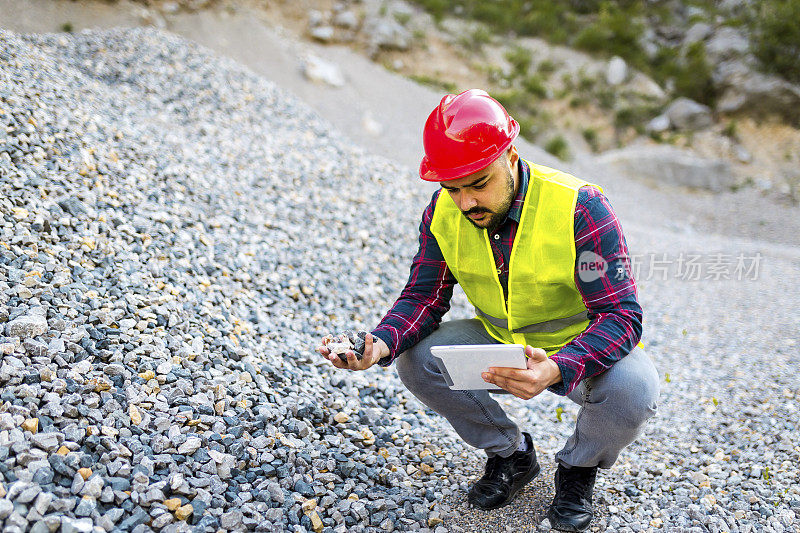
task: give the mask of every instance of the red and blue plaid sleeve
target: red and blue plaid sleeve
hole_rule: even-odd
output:
[[[605,371],[634,348],[641,338],[643,313],[637,298],[636,283],[631,271],[628,247],[619,221],[607,198],[596,187],[582,187],[579,192],[575,212],[576,267],[575,280],[589,314],[590,324],[587,329],[550,358],[558,364],[562,377],[562,382],[549,388],[552,392],[562,395],[569,394],[583,379],[595,376]],[[578,275],[581,254],[590,252],[601,256],[608,264],[604,274],[598,277]]]
[[[450,309],[450,301],[456,280],[447,266],[438,244],[430,229],[434,208],[441,190],[435,191],[429,204],[425,209],[419,229],[419,250],[413,259],[407,284],[391,309],[371,333],[382,339],[390,349],[390,356],[383,358],[377,363],[382,366],[389,366],[397,356],[416,344],[438,327],[442,316]]]

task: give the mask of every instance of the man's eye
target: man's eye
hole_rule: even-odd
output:
[[[487,183],[483,183],[482,185],[474,186],[472,187],[475,189],[482,189],[486,187]]]

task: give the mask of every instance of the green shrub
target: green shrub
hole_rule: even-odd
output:
[[[773,0],[757,3],[754,13],[750,17],[749,24],[753,32],[753,52],[768,71],[778,74],[795,83],[800,83],[800,0]]]
[[[674,85],[674,93],[678,96],[684,96],[713,107],[717,96],[712,79],[712,68],[707,59],[705,46],[703,42],[692,43],[682,54],[678,48],[665,47],[660,49],[649,68],[649,73],[662,85],[672,78]]]
[[[581,91],[587,91],[587,92],[592,90],[596,84],[597,80],[587,75],[582,73],[578,83],[578,89]]]
[[[550,1],[552,2],[537,2],[530,12],[524,13],[517,19],[517,31],[522,34],[544,37],[555,43],[566,43],[578,28],[577,19],[570,11],[564,2]]]
[[[546,79],[551,74],[555,71],[557,67],[553,61],[549,60],[542,60],[537,66],[537,71],[540,75]]]
[[[658,114],[660,107],[649,105],[635,105],[620,108],[616,113],[615,118],[615,126],[619,128],[634,127],[639,132],[643,132],[645,123]]]
[[[450,93],[457,93],[457,87],[455,83],[438,79],[431,76],[411,74],[409,78],[418,83],[438,89],[442,89]]]
[[[588,104],[588,99],[582,96],[573,96],[569,101],[569,106],[572,108],[578,108],[584,106]],[[562,96],[562,97],[566,96],[566,93]]]
[[[568,72],[564,72],[561,77],[562,84],[567,91],[573,90],[575,85],[574,80],[572,74]]]
[[[495,84],[499,83],[504,77],[503,72],[501,68],[492,64],[486,63],[488,64],[482,65],[482,68],[485,73],[490,81]]]
[[[547,90],[539,77],[535,75],[533,75],[525,78],[522,83],[523,88],[530,94],[535,96],[539,98],[547,98]]]
[[[637,10],[624,9],[618,5],[605,1],[601,6],[599,16],[594,22],[579,32],[575,38],[573,45],[578,48],[594,53],[600,52],[625,58],[630,63],[638,67],[646,63],[646,59],[639,43],[639,38],[643,31],[643,24],[636,18]]]
[[[704,43],[698,42],[689,46],[686,52],[683,68],[678,69],[675,75],[675,90],[676,94],[687,97],[702,103],[713,106],[716,99],[716,95],[712,78],[712,67],[707,61]]]
[[[505,53],[504,57],[510,64],[512,68],[512,76],[524,76],[527,72],[532,60],[532,52],[524,47],[516,46]]]
[[[515,115],[521,112],[532,112],[533,110],[531,97],[526,93],[517,89],[510,89],[510,90],[499,92],[492,94],[492,97],[496,99],[510,114]]]
[[[462,36],[458,39],[458,43],[466,49],[472,52],[480,52],[483,48],[483,46],[491,42],[492,36],[491,32],[483,25],[477,25],[467,34]]]
[[[520,134],[525,138],[533,142],[540,134],[542,129],[541,125],[532,119],[524,116],[515,117],[520,126]]]
[[[74,28],[72,23],[70,22],[64,22],[60,27],[61,31],[70,33],[73,32]]]
[[[569,157],[569,153],[567,141],[560,135],[556,135],[548,140],[544,147],[546,151],[563,160],[567,159]]]
[[[598,137],[597,130],[593,128],[585,128],[582,132],[583,137],[589,145],[594,153],[598,150]]]
[[[431,14],[436,22],[440,22],[448,12],[451,3],[447,0],[420,0],[416,2],[418,4]]]
[[[598,104],[602,109],[609,110],[613,108],[616,97],[616,93],[612,90],[607,88],[603,88],[602,90],[597,91],[596,96]]]
[[[735,140],[738,138],[737,125],[736,120],[730,120],[727,124],[722,131],[722,134],[730,138]]]
[[[491,32],[483,25],[479,25],[473,30],[472,35],[472,40],[476,43],[479,48],[486,44],[488,44],[491,42],[492,36]]]
[[[405,26],[410,22],[411,18],[411,14],[403,12],[396,12],[392,14],[394,18],[400,25]]]

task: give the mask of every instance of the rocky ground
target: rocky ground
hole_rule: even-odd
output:
[[[391,530],[469,531],[549,529],[542,512],[551,496],[552,456],[569,433],[577,408],[550,393],[531,402],[505,398],[509,410],[533,434],[546,469],[508,508],[488,513],[465,507],[465,490],[483,467],[482,455],[462,444],[445,423],[407,394],[391,368],[359,373],[338,372],[312,350],[326,332],[374,326],[401,288],[416,244],[414,232],[428,193],[418,190],[412,170],[373,156],[345,140],[301,102],[232,61],[172,35],[152,28],[27,36],[0,31],[0,318],[4,335],[0,340],[0,517],[5,531],[180,530],[346,531]],[[644,342],[663,375],[661,409],[645,433],[598,482],[596,530],[791,531],[800,525],[797,428],[796,278],[800,265],[798,247],[682,232],[633,220],[626,234],[633,253],[671,261],[664,273],[645,261],[639,275],[646,327]],[[683,278],[675,270],[679,254],[701,253],[702,282]],[[735,264],[713,254],[727,254],[757,268],[736,279]],[[457,298],[452,316],[466,316],[466,305]]]

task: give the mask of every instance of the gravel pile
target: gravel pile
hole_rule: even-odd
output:
[[[183,530],[346,531],[434,528],[452,513],[440,500],[466,480],[458,474],[470,453],[449,434],[436,438],[437,424],[408,402],[401,383],[378,370],[368,373],[342,373],[312,350],[324,333],[374,325],[405,279],[414,239],[401,238],[412,226],[395,223],[418,216],[401,206],[424,202],[393,186],[411,175],[354,148],[298,101],[232,62],[218,58],[181,39],[151,29],[24,37],[0,31],[0,388],[0,518],[4,531]]]
[[[0,518],[4,531],[239,531],[519,531],[549,528],[542,514],[551,496],[552,456],[571,430],[577,408],[550,393],[530,402],[501,398],[536,440],[545,472],[510,507],[487,513],[465,507],[465,491],[483,467],[484,456],[460,442],[445,422],[408,395],[391,368],[354,373],[337,370],[312,350],[324,333],[372,328],[405,283],[420,212],[429,195],[420,191],[411,172],[357,149],[297,100],[233,62],[162,31],[136,29],[61,35],[22,36],[0,31]],[[798,421],[796,280],[800,253],[771,251],[758,282],[641,282],[646,315],[646,342],[664,375],[661,412],[644,435],[597,484],[598,530],[794,531],[800,515]],[[676,235],[652,230],[628,235],[633,250],[677,252],[687,246]],[[724,249],[730,243],[693,236],[693,249]],[[455,299],[453,317],[468,316],[463,299]]]

